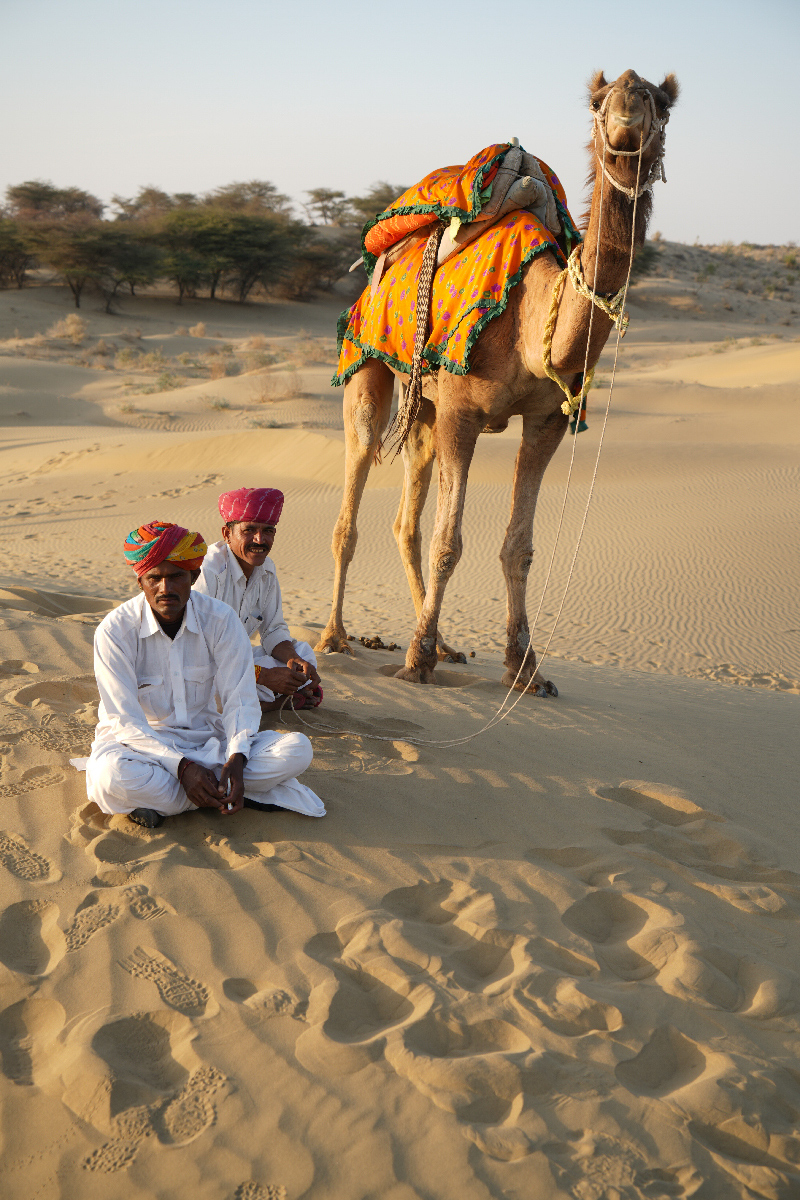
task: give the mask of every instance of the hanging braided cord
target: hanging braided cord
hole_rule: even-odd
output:
[[[527,693],[527,689],[520,692],[510,707],[506,706],[533,649],[533,638],[549,584],[562,530],[573,470],[577,440],[577,436],[573,441],[569,468],[553,547],[536,614],[529,633],[527,646],[515,678],[495,714],[479,729],[463,737],[447,739],[422,739],[400,731],[393,735],[380,735],[351,730],[340,730],[333,726],[320,723],[313,725],[303,719],[294,707],[291,695],[286,698],[278,711],[282,722],[286,724],[283,713],[288,703],[298,720],[312,732],[320,730],[346,736],[366,737],[370,740],[393,742],[398,741],[419,746],[451,747],[464,744],[488,731],[508,716]],[[592,476],[575,547],[562,597],[547,640],[538,660],[538,671],[546,658],[569,592],[592,501],[612,400],[622,331],[617,324],[617,335],[609,391]],[[638,154],[636,185],[634,189],[630,254],[622,301],[623,309],[629,286],[635,251],[635,223],[638,198],[642,193],[639,189],[642,156],[646,143],[640,144],[639,150],[628,154]],[[605,142],[604,144],[598,225],[598,245],[602,229],[605,169]],[[584,378],[587,372],[593,318],[596,305],[591,303],[584,367]],[[558,276],[557,285],[559,289],[566,274],[566,269]]]
[[[438,249],[446,227],[443,221],[439,221],[427,240],[418,277],[416,308],[416,327],[410,377],[397,411],[380,445],[380,449],[394,450],[393,458],[400,454],[418,414],[422,399],[423,354],[427,339],[434,276],[436,272]]]

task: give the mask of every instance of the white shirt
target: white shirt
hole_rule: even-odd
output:
[[[176,638],[170,640],[141,593],[110,612],[96,629],[94,667],[101,699],[93,751],[110,742],[119,742],[155,760],[174,774],[184,756],[211,766],[227,760],[233,753],[249,754],[251,740],[258,731],[261,715],[254,674],[251,648],[246,633],[230,607],[213,598],[192,591]],[[223,712],[216,711],[215,692],[219,694]]]
[[[268,556],[263,564],[255,567],[249,579],[246,578],[237,559],[224,540],[210,546],[203,562],[200,576],[194,587],[194,593],[201,592],[221,600],[236,612],[248,636],[258,631],[263,650],[268,656],[279,643],[293,640],[283,617],[281,594],[274,563]]]

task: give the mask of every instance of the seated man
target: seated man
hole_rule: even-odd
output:
[[[284,493],[272,488],[243,488],[220,495],[218,509],[225,523],[222,529],[223,540],[210,546],[195,589],[223,601],[235,611],[249,636],[258,630],[261,645],[252,649],[258,694],[264,709],[280,707],[286,697],[291,695],[294,708],[315,707],[323,700],[315,655],[309,643],[293,640],[283,618],[281,594],[274,563],[269,557],[284,501]]]
[[[225,815],[238,812],[243,807],[281,807],[312,816],[323,816],[326,810],[318,797],[296,779],[311,764],[312,748],[304,734],[258,733],[261,712],[255,685],[250,643],[240,621],[226,604],[192,590],[207,548],[201,536],[171,523],[153,522],[129,533],[124,555],[136,573],[141,593],[117,607],[98,626],[95,636],[95,672],[100,693],[99,721],[87,766],[87,794],[105,813],[126,813],[134,822],[154,829],[167,817],[198,808],[212,808]],[[219,714],[214,695],[221,698],[222,710]]]

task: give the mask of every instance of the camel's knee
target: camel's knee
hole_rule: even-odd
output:
[[[354,521],[340,518],[335,525],[332,538],[332,551],[334,558],[338,561],[350,562],[354,555],[358,538],[357,528]]]
[[[443,582],[449,580],[453,573],[457,565],[461,555],[460,548],[452,547],[441,552],[436,555],[431,566],[431,577],[438,582]]]
[[[530,547],[522,549],[513,545],[508,547],[504,546],[500,554],[500,559],[505,577],[509,579],[527,579],[533,560],[533,549]]]
[[[387,424],[387,414],[380,410],[386,406],[379,406],[374,399],[367,395],[355,401],[350,416],[351,424],[361,446],[368,450],[374,450]]]

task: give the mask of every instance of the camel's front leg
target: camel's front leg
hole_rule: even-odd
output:
[[[503,684],[509,687],[513,684],[518,691],[530,691],[539,696],[558,695],[555,685],[542,677],[536,668],[536,657],[532,647],[528,650],[529,630],[526,606],[527,579],[533,557],[532,532],[536,504],[543,475],[567,428],[568,419],[557,410],[543,423],[526,414],[523,420],[523,435],[515,466],[511,517],[500,556],[507,587],[507,644],[505,658],[507,670],[502,679]]]
[[[417,628],[406,656],[406,666],[398,672],[396,677],[413,682],[434,683],[433,671],[437,661],[437,642],[438,620],[446,586],[460,558],[462,550],[461,525],[468,472],[480,428],[480,421],[472,414],[440,406],[437,411],[435,434],[436,452],[439,464],[439,485],[436,523],[430,547],[429,582]]]
[[[408,580],[417,618],[421,616],[425,598],[425,587],[422,573],[420,522],[427,498],[435,455],[434,434],[436,411],[430,400],[423,399],[419,413],[402,451],[404,467],[404,482],[399,508],[393,527],[393,531]],[[466,657],[446,644],[437,631],[437,660],[465,663]]]
[[[335,562],[335,573],[332,609],[328,624],[315,648],[317,652],[351,652],[343,620],[343,601],[348,567],[354,555],[357,541],[356,519],[365,484],[381,438],[389,420],[393,388],[393,374],[380,360],[369,359],[345,385],[344,406],[344,421],[346,440],[345,484],[341,508],[333,533],[332,550]]]

